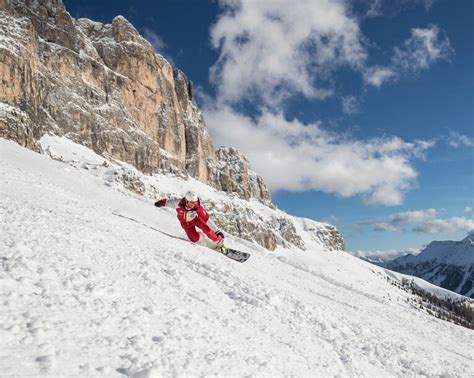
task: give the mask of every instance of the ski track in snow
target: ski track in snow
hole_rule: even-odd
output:
[[[122,193],[87,173],[2,141],[0,168],[2,179],[0,196],[1,226],[0,284],[1,290],[0,365],[1,375],[97,375],[118,376],[135,374],[173,376],[183,375],[372,376],[467,376],[473,374],[472,359],[473,331],[427,316],[404,301],[408,294],[388,284],[381,274],[382,270],[346,254],[321,251],[267,251],[230,237],[231,245],[253,254],[245,264],[239,264],[206,248],[176,238],[184,237],[173,212],[156,209],[147,199]],[[153,228],[174,236],[166,236]]]

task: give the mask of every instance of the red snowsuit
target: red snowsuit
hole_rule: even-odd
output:
[[[196,229],[196,227],[202,230],[209,239],[217,243],[223,239],[215,234],[215,233],[207,223],[209,219],[209,214],[205,210],[200,204],[196,205],[193,209],[186,209],[186,200],[184,197],[179,203],[177,208],[176,208],[178,220],[179,220],[182,227],[191,241],[194,242],[198,242],[200,238],[200,235]],[[190,215],[194,215],[195,216],[191,219]]]

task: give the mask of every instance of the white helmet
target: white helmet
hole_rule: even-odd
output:
[[[186,191],[185,197],[186,201],[191,202],[196,202],[198,201],[198,197],[196,193],[192,191],[188,191],[187,193]]]

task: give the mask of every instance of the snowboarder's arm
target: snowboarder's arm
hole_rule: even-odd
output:
[[[166,199],[168,198],[164,198],[157,201],[156,201],[154,205],[158,207],[169,207],[176,208],[178,205],[180,201],[180,199],[178,198],[174,198]]]
[[[217,226],[212,219],[209,218],[207,221],[207,223],[211,228],[214,231],[218,231],[218,227]]]
[[[220,237],[224,238],[224,234],[220,231],[218,227],[210,217],[206,210],[200,205],[198,205],[195,209],[199,218],[211,228],[217,236],[222,236]]]
[[[207,223],[210,227],[215,233],[218,236],[222,236],[220,237],[224,238],[224,234],[220,231],[218,227],[210,217],[209,217],[207,221]]]
[[[193,209],[197,214],[202,222],[207,223],[209,219],[209,216],[205,209],[199,204],[200,205],[196,205],[194,209]]]
[[[216,235],[220,235],[223,239],[224,236],[217,226],[212,220],[207,212],[203,207],[203,206],[199,204],[195,207],[195,211],[202,222],[206,223],[216,234]]]

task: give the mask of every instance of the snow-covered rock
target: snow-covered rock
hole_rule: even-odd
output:
[[[257,198],[263,203],[273,208],[271,200],[271,195],[262,178],[252,171],[248,160],[241,152],[234,148],[222,147],[216,151],[217,161],[210,166],[210,181],[214,183],[213,186],[229,193],[235,193],[245,199]]]

